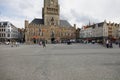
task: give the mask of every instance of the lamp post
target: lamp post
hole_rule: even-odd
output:
[[[118,38],[120,38],[120,27],[118,30]]]

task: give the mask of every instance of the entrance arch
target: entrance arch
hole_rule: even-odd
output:
[[[51,33],[51,43],[55,43],[55,34],[53,30]]]

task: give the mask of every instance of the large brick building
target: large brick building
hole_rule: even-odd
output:
[[[45,39],[43,40],[47,40],[47,42],[52,42],[56,41],[59,42],[69,39],[75,39],[76,26],[74,25],[75,26],[71,26],[71,25],[68,21],[64,20],[60,20],[60,7],[58,3],[58,0],[44,0],[44,8],[42,10],[42,19],[35,18],[32,22],[29,23],[26,19],[25,22],[25,31],[26,29],[25,35],[25,39],[26,43],[38,43],[39,41]]]

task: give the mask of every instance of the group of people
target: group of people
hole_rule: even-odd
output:
[[[109,48],[113,48],[113,45],[111,40],[107,40],[106,43],[106,47]]]
[[[39,45],[42,45],[44,49],[46,46],[46,42],[47,41],[43,40],[39,42]]]
[[[106,47],[109,48],[113,48],[113,42],[112,41],[108,39],[107,41],[106,39]],[[120,49],[120,39],[118,43],[119,47]]]
[[[19,45],[19,43],[17,42],[11,42],[11,47],[15,47],[14,46],[18,47]]]

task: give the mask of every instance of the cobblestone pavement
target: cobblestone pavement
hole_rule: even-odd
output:
[[[113,49],[108,49],[100,45],[96,44],[92,45],[93,44],[86,44],[88,45],[82,44],[74,44],[70,45],[62,44],[55,44],[57,45],[48,44],[46,48],[41,47],[43,46],[35,45],[21,45],[18,47],[10,47],[9,45],[5,46],[6,45],[0,45],[0,80],[120,80],[120,50],[117,45],[116,46],[115,44]]]

